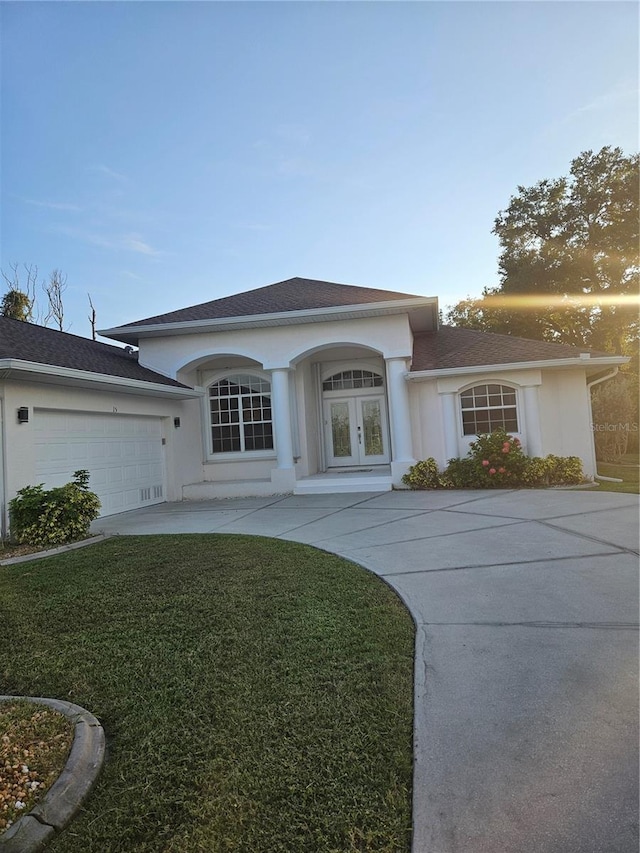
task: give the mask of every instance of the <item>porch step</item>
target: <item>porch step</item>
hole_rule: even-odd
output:
[[[345,472],[338,475],[324,474],[315,475],[296,481],[294,495],[369,492],[383,492],[392,490],[392,479],[390,475],[380,474],[376,475]],[[269,478],[261,479],[224,481],[204,481],[183,486],[182,497],[184,501],[192,501],[241,497],[266,497],[280,493]]]
[[[388,476],[361,476],[344,474],[337,476],[332,476],[321,475],[317,477],[310,477],[297,481],[294,490],[294,495],[343,493],[376,492],[392,491],[392,478]]]

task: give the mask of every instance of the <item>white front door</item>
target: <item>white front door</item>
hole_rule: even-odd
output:
[[[327,467],[339,467],[376,464],[385,464],[389,463],[388,438],[385,409],[385,399],[383,395],[368,396],[338,397],[324,400],[324,418],[327,460]]]

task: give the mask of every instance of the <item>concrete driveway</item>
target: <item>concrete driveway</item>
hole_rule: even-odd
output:
[[[384,578],[404,599],[417,623],[413,853],[638,853],[638,497],[630,495],[581,491],[542,491],[407,492],[276,497],[161,505],[97,521],[93,528],[120,534],[212,532],[260,534],[307,543],[354,560]]]

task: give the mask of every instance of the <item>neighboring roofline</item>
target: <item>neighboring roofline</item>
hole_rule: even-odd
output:
[[[96,390],[106,389],[113,390],[114,386],[124,393],[139,394],[147,396],[163,397],[163,396],[181,399],[191,399],[203,396],[203,391],[186,387],[180,387],[131,378],[98,373],[42,363],[10,358],[0,359],[0,380],[21,378],[27,381],[38,381],[66,385],[92,386]]]
[[[406,313],[412,309],[431,308],[437,324],[438,297],[411,297],[409,298],[379,302],[337,306],[231,317],[161,323],[133,326],[123,326],[97,331],[102,336],[121,341],[126,343],[137,342],[139,337],[153,337],[223,331],[271,326],[281,326],[308,323],[324,322],[357,317],[370,317],[392,314]]]
[[[414,381],[472,374],[530,369],[567,368],[576,367],[587,368],[591,367],[600,368],[610,365],[619,365],[628,363],[631,358],[622,356],[590,356],[586,357],[571,357],[542,360],[515,362],[500,364],[474,365],[451,368],[442,368],[409,372],[405,376],[407,380]]]

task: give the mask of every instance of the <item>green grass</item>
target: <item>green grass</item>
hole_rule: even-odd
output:
[[[79,816],[50,847],[51,853],[188,853],[334,851],[409,851],[411,822],[413,622],[401,602],[380,579],[344,560],[295,543],[243,536],[193,535],[185,536],[121,537],[59,556],[0,568],[0,692],[70,699],[96,714],[106,730],[108,758],[97,786]]]
[[[620,463],[612,463],[598,462],[597,469],[600,475],[622,479],[623,483],[613,483],[599,480],[599,491],[621,492],[626,493],[637,494],[640,492],[638,459],[638,454],[627,454],[621,458]]]

